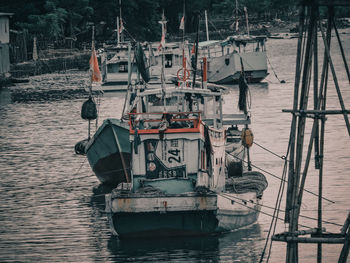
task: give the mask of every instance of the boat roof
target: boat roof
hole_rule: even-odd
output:
[[[164,92],[162,88],[146,89],[145,91],[141,92],[140,91],[140,96],[158,95],[162,95],[163,93],[168,94],[174,95],[179,94],[184,94],[188,93],[201,95],[206,96],[220,96],[222,92],[212,91],[208,89],[194,88],[189,88],[169,87],[165,87]]]
[[[3,16],[11,16],[15,14],[13,13],[8,13],[0,12],[0,17]]]
[[[198,43],[198,45],[200,48],[216,45],[220,43],[220,41],[218,40],[210,40],[208,41],[203,41]]]
[[[228,45],[233,43],[238,44],[254,43],[261,42],[265,41],[267,38],[268,37],[264,35],[260,36],[256,36],[240,35],[236,35],[234,36],[230,36],[228,37],[224,40],[221,43],[222,46]]]

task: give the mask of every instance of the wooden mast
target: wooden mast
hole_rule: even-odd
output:
[[[286,263],[294,263],[299,261],[298,248],[298,243],[317,243],[317,262],[322,263],[322,243],[338,243],[344,245],[338,262],[346,262],[350,245],[348,240],[350,233],[349,226],[350,212],[341,233],[326,234],[322,226],[323,172],[324,147],[326,115],[335,114],[342,114],[350,137],[350,123],[348,117],[348,111],[345,107],[333,64],[330,51],[331,28],[334,21],[333,6],[342,5],[350,6],[349,1],[310,0],[312,1],[301,1],[299,21],[299,38],[297,52],[293,110],[283,110],[293,114],[289,143],[290,155],[289,161],[288,184],[286,206],[285,223],[289,223],[288,232],[273,235],[272,240],[287,242]],[[317,227],[314,233],[309,233],[312,237],[299,237],[306,233],[298,230],[299,217],[304,188],[313,148],[315,155],[315,168],[319,170],[318,203],[318,214]],[[328,75],[328,68],[330,68],[341,108],[340,110],[326,110],[326,106]],[[324,47],[324,57],[320,82],[318,78],[318,54],[317,33],[319,29],[321,31]],[[306,132],[306,120],[309,116],[314,119],[306,155],[303,159],[304,145],[304,139]],[[328,22],[326,36],[323,31],[319,15],[319,6],[328,6]],[[314,110],[308,110],[309,93],[313,73]],[[348,72],[345,56],[343,57],[345,67]],[[338,33],[337,35],[340,49],[342,48]]]

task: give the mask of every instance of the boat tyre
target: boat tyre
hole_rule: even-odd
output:
[[[137,43],[135,47],[135,53],[136,63],[138,70],[140,73],[143,79],[146,83],[148,83],[150,79],[149,67],[146,67],[146,58],[143,50],[140,43]]]
[[[76,143],[75,148],[75,153],[81,155],[85,155],[86,153],[86,147],[89,141],[88,139],[83,139],[85,140],[79,141],[80,142]]]

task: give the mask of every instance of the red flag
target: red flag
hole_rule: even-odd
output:
[[[92,82],[100,82],[101,80],[101,74],[99,68],[98,62],[96,54],[95,49],[93,48],[91,57],[89,63],[90,63],[91,79]]]
[[[162,35],[160,43],[158,47],[158,50],[162,49],[161,48],[161,47],[165,47],[165,29],[162,30]]]
[[[191,51],[191,54],[195,54],[195,45],[194,43]]]
[[[180,30],[184,30],[184,15],[181,19],[181,20],[179,28]]]
[[[123,32],[124,28],[123,24],[123,20],[120,18],[120,25],[119,30],[119,34]]]

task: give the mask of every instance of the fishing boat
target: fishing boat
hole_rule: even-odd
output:
[[[248,16],[246,11],[247,30],[247,34],[242,34],[238,32],[238,21],[236,18],[236,28],[237,34],[230,36],[223,40],[210,40],[209,37],[207,14],[205,10],[206,40],[198,43],[198,55],[200,58],[204,57],[208,57],[208,82],[219,84],[229,84],[238,83],[243,68],[246,79],[249,83],[254,83],[262,81],[268,74],[267,57],[265,44],[267,37],[265,36],[251,36],[249,32],[248,21]],[[236,13],[238,9],[236,5]],[[194,55],[194,48],[192,54]]]
[[[131,145],[130,172],[130,181],[121,183],[110,193],[106,195],[106,210],[113,234],[117,235],[121,238],[145,236],[171,236],[202,235],[234,230],[256,222],[260,209],[262,193],[267,183],[264,177],[258,178],[255,172],[248,175],[244,172],[228,175],[226,171],[226,127],[236,125],[232,115],[224,115],[222,111],[222,90],[213,88],[206,88],[206,76],[204,76],[203,86],[197,87],[193,82],[190,88],[185,78],[180,86],[167,86],[164,82],[156,88],[136,87],[135,108],[128,113],[129,133],[129,140]],[[259,190],[246,188],[239,177],[246,179],[252,175],[260,184]]]
[[[242,70],[240,59],[243,59],[244,72],[249,83],[254,83],[262,81],[268,74],[267,59],[265,43],[267,37],[263,36],[243,36],[240,35],[236,36],[231,36],[222,41],[214,40],[205,41],[199,43],[199,57],[208,56],[208,82],[219,84],[227,84],[238,83],[239,77]]]
[[[127,122],[122,119],[118,119],[112,118],[104,120],[103,124],[100,126],[92,137],[90,135],[90,122],[98,117],[97,114],[96,104],[92,95],[92,84],[89,87],[89,99],[83,104],[81,114],[82,118],[89,121],[88,130],[88,138],[81,141],[75,145],[75,151],[77,154],[86,155],[86,156],[93,171],[101,183],[111,187],[116,186],[122,182],[128,182],[130,171],[131,145],[129,139],[129,127]],[[98,79],[101,80],[101,75],[99,71],[98,62],[93,49],[93,59],[89,60],[93,62],[91,73],[92,74],[91,83],[93,83],[93,76],[99,76]],[[134,56],[142,56],[137,58],[139,62],[144,59],[141,46],[137,44],[136,51],[141,50],[141,53],[136,52]],[[128,67],[131,67],[130,57],[131,55],[131,43],[128,48],[129,52]],[[145,69],[142,73],[144,74],[144,78],[146,78],[147,71]],[[128,82],[130,83],[131,75],[131,71],[129,71],[129,78]]]
[[[116,91],[124,91],[127,89],[128,79],[128,47],[120,44],[115,47],[106,48],[100,56],[101,60],[102,82],[101,88],[103,92]],[[136,65],[133,65],[131,69],[133,73],[137,71]]]

